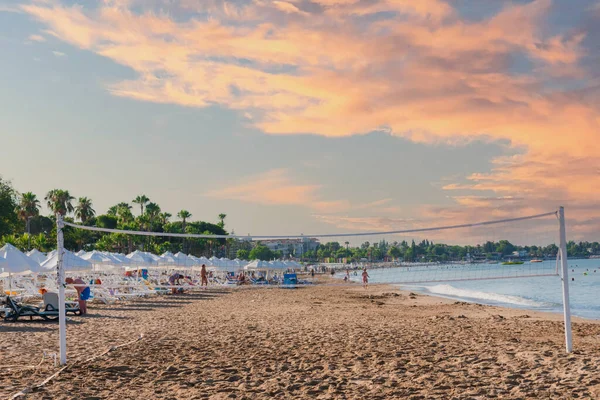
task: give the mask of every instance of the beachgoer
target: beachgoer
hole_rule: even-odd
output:
[[[311,277],[314,278],[315,276],[315,270],[313,269],[311,269]]]
[[[369,276],[366,268],[364,268],[362,273],[363,287],[366,289],[368,286],[368,280]]]
[[[169,284],[173,286],[177,286],[181,285],[181,284],[180,280],[184,278],[183,276],[178,273],[175,273],[169,277]],[[176,294],[181,291],[182,293],[184,289],[176,288],[172,288],[172,294]]]
[[[81,311],[81,315],[87,314],[87,300],[90,295],[90,289],[83,280],[79,278],[75,279],[68,277],[70,278],[66,278],[65,283],[68,284],[76,285],[75,288],[78,294],[78,300],[79,308]]]
[[[245,280],[246,281],[244,272],[243,271],[239,273],[238,280],[238,285],[242,285],[245,284]]]
[[[335,274],[335,271],[332,267],[331,272],[331,273],[332,278]]]
[[[207,275],[206,266],[205,264],[202,264],[201,269],[201,286],[208,286],[208,279]]]
[[[350,269],[347,269],[346,272],[346,277],[347,279],[345,280],[350,280]]]

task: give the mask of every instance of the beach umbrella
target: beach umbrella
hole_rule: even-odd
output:
[[[104,254],[109,255],[107,256],[111,257],[116,260],[119,261],[120,264],[124,264],[126,265],[130,263],[130,259],[128,259],[125,255],[118,253],[112,253],[106,252]]]
[[[145,266],[156,265],[156,261],[146,253],[137,250],[125,256],[129,260],[129,264],[137,266]]]
[[[199,259],[199,261],[200,265],[205,264],[207,266],[213,266],[212,262],[210,260],[203,256],[202,255]]]
[[[86,254],[86,251],[82,249],[82,250],[79,251],[75,253],[76,256],[81,257]]]
[[[191,258],[187,255],[181,252],[179,252],[174,255],[175,260],[176,258],[177,265],[189,267],[194,266],[196,265],[196,261]]]
[[[176,258],[171,252],[167,251],[168,252],[163,253],[158,260],[157,259],[159,265],[168,266],[177,265],[177,260]]]
[[[40,264],[46,260],[46,255],[42,252],[36,249],[34,249],[29,252],[25,254],[37,263]]]
[[[2,268],[4,268],[4,273],[15,274],[20,274],[32,272],[39,272],[41,266],[37,262],[30,258],[12,245],[7,243],[0,250],[0,256],[4,261]]]
[[[85,271],[89,271],[93,269],[92,263],[77,256],[73,253],[65,249],[63,255],[63,266],[65,271],[70,272]],[[46,272],[55,272],[58,264],[58,255],[56,252],[53,256],[42,263],[41,268]]]
[[[255,260],[247,264],[244,268],[244,270],[267,270],[271,268],[271,264],[269,262],[260,260]]]

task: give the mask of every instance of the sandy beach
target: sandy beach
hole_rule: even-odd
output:
[[[246,288],[228,291],[218,289],[180,295],[150,298],[108,305],[90,304],[90,316],[72,318],[68,325],[69,366],[46,385],[19,398],[36,399],[264,399],[270,398],[369,399],[549,399],[600,398],[600,323],[575,319],[573,326],[575,352],[565,355],[562,316],[464,303],[402,292],[387,286],[373,286],[366,290],[359,287],[316,285],[299,289]],[[43,353],[57,353],[57,323],[28,322],[6,323],[0,324],[0,398],[8,398],[29,386],[39,383],[58,370],[50,357],[43,358]],[[95,359],[91,358],[130,341],[130,343]]]

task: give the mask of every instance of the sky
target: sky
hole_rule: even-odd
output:
[[[226,226],[239,234],[315,234],[395,230],[509,218],[546,212],[565,205],[569,239],[600,241],[600,0],[521,0],[115,0],[91,1],[55,0],[0,0],[0,140],[0,174],[22,192],[32,191],[42,198],[50,188],[68,189],[72,195],[91,197],[97,213],[143,193],[173,215],[185,208],[197,219],[216,222],[218,213],[227,213]]]

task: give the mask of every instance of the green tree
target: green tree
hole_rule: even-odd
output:
[[[145,215],[147,215],[149,219],[152,224],[156,222],[161,211],[161,209],[159,205],[155,203],[151,202],[146,205],[146,210]]]
[[[257,260],[255,259],[266,261],[267,261],[276,257],[275,256],[273,252],[267,247],[263,245],[259,244],[258,244],[250,251],[249,255],[249,259],[252,260]]]
[[[158,217],[160,222],[162,225],[166,225],[169,221],[169,220],[172,216],[173,215],[167,212],[161,212]]]
[[[133,200],[132,201],[132,202],[140,205],[140,215],[143,215],[144,213],[144,206],[151,200],[145,195],[139,195]]]
[[[80,219],[81,222],[85,225],[91,218],[95,216],[95,210],[93,209],[93,205],[91,199],[85,197],[81,197],[78,199],[78,203],[75,207],[75,217]]]
[[[99,227],[107,229],[116,229],[117,227],[118,221],[117,217],[110,215],[106,214],[104,215],[99,215],[96,219],[96,226]]]
[[[222,228],[226,227],[225,226],[225,222],[224,221],[227,215],[223,213],[222,213],[218,215],[219,221],[218,225]]]
[[[388,253],[389,256],[395,259],[399,259],[402,255],[402,253],[399,247],[393,246],[389,248]]]
[[[249,251],[244,249],[241,249],[236,252],[236,257],[239,259],[243,260],[247,260],[249,257]]]
[[[36,195],[31,192],[26,192],[21,195],[20,201],[18,205],[18,215],[21,220],[28,226],[31,218],[39,215],[40,203]]]
[[[67,190],[53,189],[47,193],[45,199],[47,203],[48,208],[55,214],[59,214],[64,216],[74,211],[74,208],[71,202],[74,198]]]

